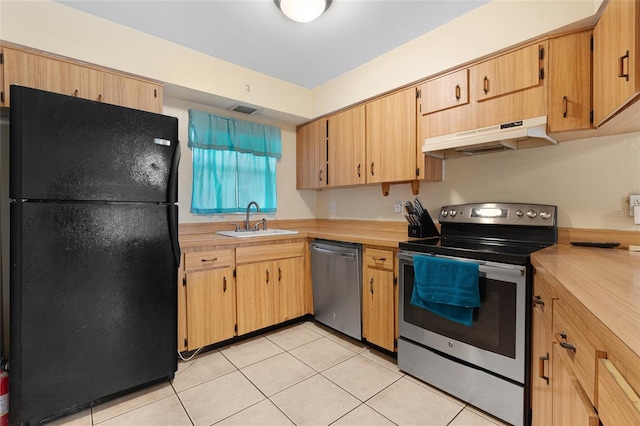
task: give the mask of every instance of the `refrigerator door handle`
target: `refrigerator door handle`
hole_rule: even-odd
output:
[[[169,205],[168,210],[169,228],[171,236],[171,240],[176,266],[179,267],[180,263],[181,254],[178,236],[178,206],[174,205]]]

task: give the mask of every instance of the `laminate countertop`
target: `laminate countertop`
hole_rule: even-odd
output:
[[[608,249],[585,247],[576,247],[568,245],[557,245],[538,251],[532,255],[532,262],[535,267],[545,269],[562,287],[569,295],[573,297],[595,316],[598,320],[633,351],[636,355],[640,356],[640,253],[621,249]]]

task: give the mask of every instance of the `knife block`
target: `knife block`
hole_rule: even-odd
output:
[[[440,235],[438,230],[428,212],[425,210],[422,216],[420,225],[416,225],[408,224],[408,236],[414,238],[425,238],[436,237]]]

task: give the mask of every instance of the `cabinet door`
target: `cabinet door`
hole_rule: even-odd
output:
[[[327,119],[320,119],[304,125],[298,128],[297,135],[297,189],[315,189],[324,188],[327,183]]]
[[[276,323],[275,312],[276,312],[277,266],[274,270],[274,262],[269,261],[242,265],[236,267],[237,297],[238,336],[244,334],[267,327]]]
[[[581,385],[572,373],[565,366],[562,360],[559,345],[555,343],[553,344],[552,365],[552,397],[553,425],[592,426],[598,426],[599,422],[598,417]]]
[[[591,30],[555,38],[549,41],[548,74],[549,79],[548,108],[548,127],[551,132],[571,130],[587,129],[591,127]]]
[[[365,139],[366,135],[365,128],[365,107],[362,105],[340,113],[328,118],[328,185],[333,187],[364,184],[366,180],[365,173]]]
[[[541,54],[539,44],[533,44],[486,61],[474,66],[476,83],[475,88],[474,99],[481,101],[515,92],[540,85],[540,66]]]
[[[395,351],[395,321],[393,273],[394,272],[370,267],[365,267],[363,286],[363,336],[367,341],[390,351]]]
[[[120,75],[88,68],[83,70],[83,77],[87,90],[86,97],[92,100],[147,111],[158,113],[162,113],[162,86],[157,84],[151,83]]]
[[[277,276],[278,294],[278,303],[277,322],[282,322],[303,316],[305,312],[304,264],[304,257],[297,257],[293,258],[285,259],[275,262]]]
[[[594,29],[593,75],[594,101],[594,122],[596,127],[601,125],[640,93],[640,2],[636,0],[610,0]]]
[[[545,326],[543,315],[538,309],[534,309],[532,325],[533,329],[532,336],[532,362],[531,391],[532,426],[547,426],[552,424],[552,396],[550,384],[551,370],[551,358],[553,349],[552,336]]]
[[[417,88],[420,92],[419,105],[419,110],[420,114],[425,115],[451,108],[461,106],[469,103],[469,70],[465,68],[426,82]]]
[[[366,104],[366,113],[367,167],[366,171],[367,183],[396,182],[408,181],[417,179],[416,172],[416,88],[411,88],[370,102]]]
[[[231,338],[235,335],[236,314],[235,309],[235,287],[230,267],[196,272],[186,274],[188,350],[191,350]]]

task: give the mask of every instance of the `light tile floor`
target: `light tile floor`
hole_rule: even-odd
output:
[[[172,426],[247,425],[368,425],[421,425],[486,426],[505,425],[498,420],[398,370],[395,360],[355,340],[313,322],[304,322],[199,355],[189,361],[180,361],[174,380],[111,401],[57,421],[55,425],[147,426],[166,425]]]

